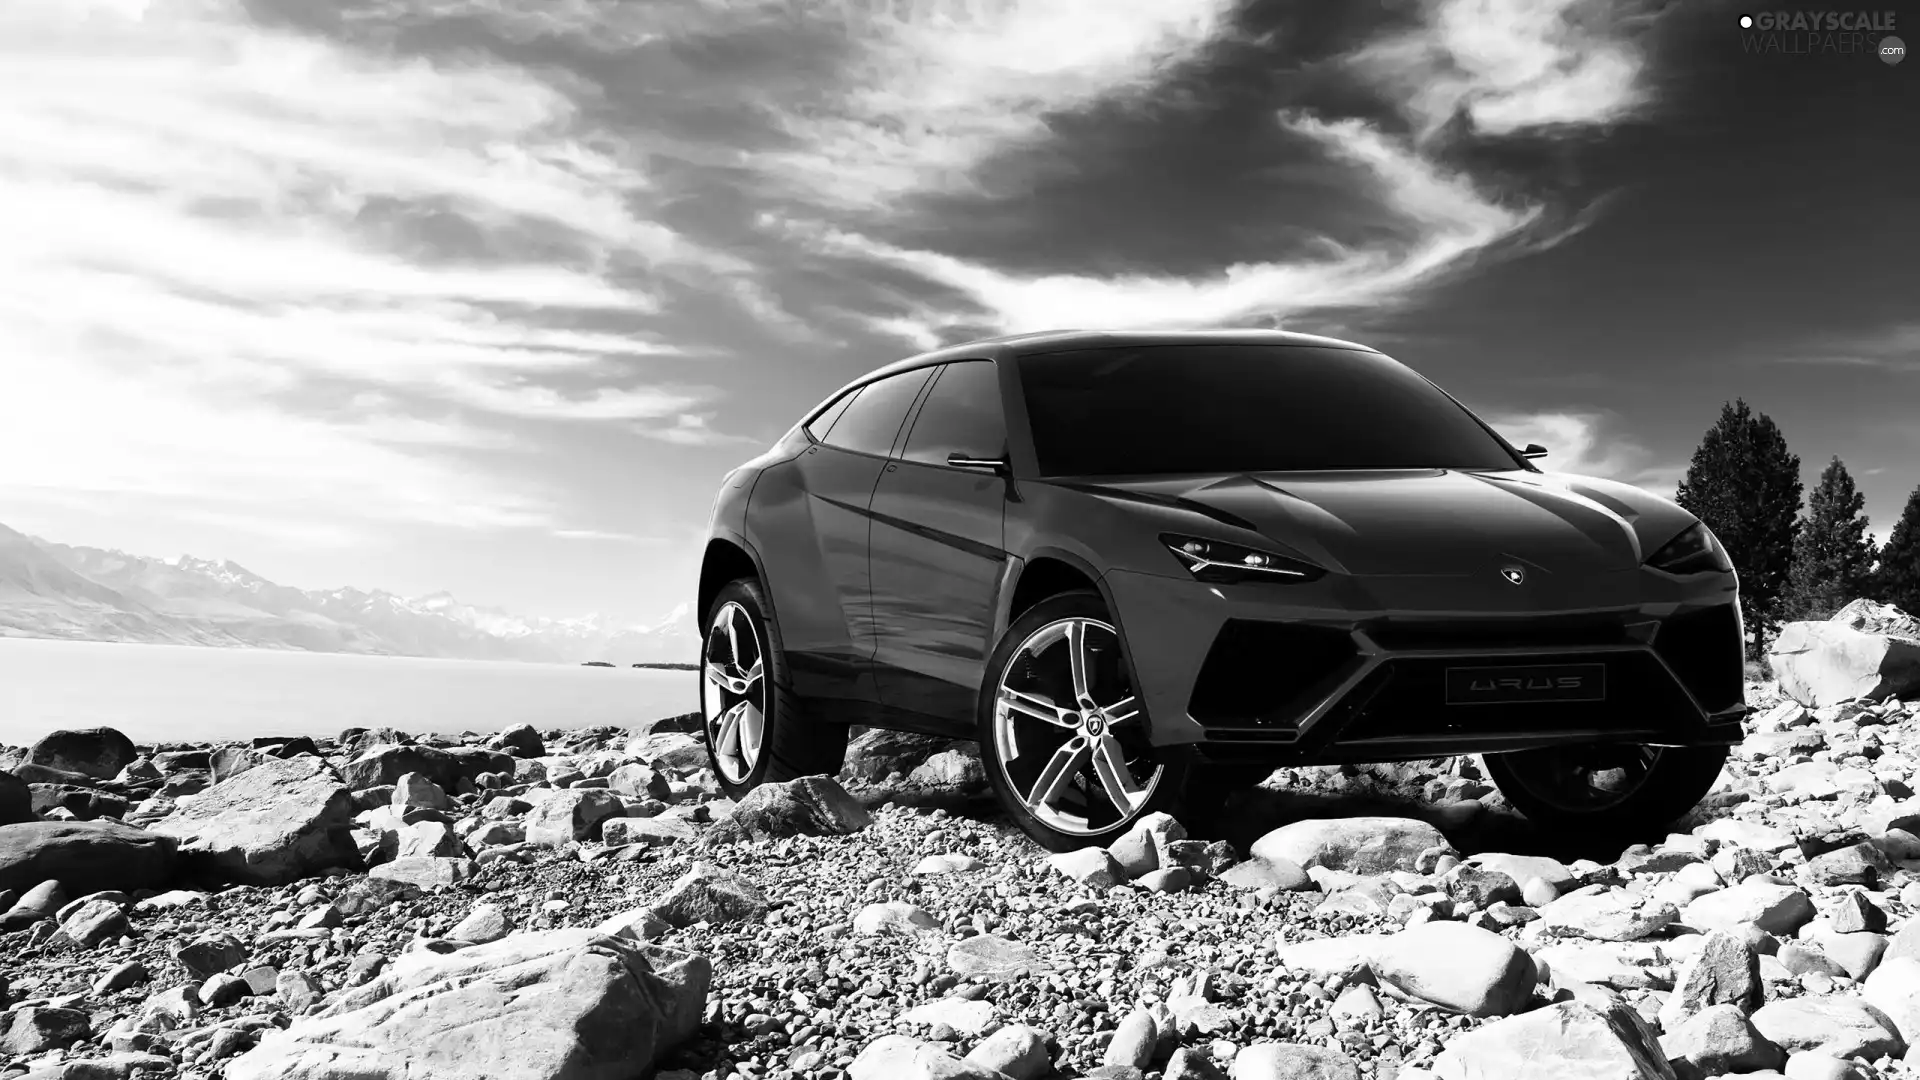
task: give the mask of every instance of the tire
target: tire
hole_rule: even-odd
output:
[[[1484,755],[1487,773],[1507,801],[1544,832],[1626,840],[1656,839],[1674,822],[1689,813],[1711,791],[1729,754],[1729,747],[1654,747],[1630,744],[1619,746],[1558,747]],[[1623,780],[1608,787],[1599,782],[1615,769],[1623,774]]]
[[[838,773],[844,761],[849,731],[844,724],[820,721],[811,715],[805,702],[792,691],[783,643],[762,585],[753,578],[732,580],[719,591],[703,617],[704,636],[700,670],[702,731],[711,767],[724,793],[735,800],[762,783],[787,781],[801,776]],[[757,741],[749,723],[757,715]],[[734,725],[729,735],[727,718],[734,715]]]
[[[1042,847],[1058,852],[1112,842],[1146,814],[1176,808],[1193,771],[1185,755],[1159,751],[1150,745],[1147,714],[1132,693],[1137,684],[1120,648],[1117,629],[1098,593],[1077,591],[1048,598],[1014,620],[990,656],[977,707],[976,732],[990,784],[1006,813]],[[1071,654],[1077,646],[1088,647],[1081,669],[1090,673],[1084,682],[1095,709],[1065,708],[1054,703],[1074,699]],[[1126,769],[1132,791],[1113,799],[1100,775],[1095,756],[1103,763]],[[1026,801],[1051,771],[1066,777],[1037,811]],[[1002,689],[1018,690],[1021,709],[1002,705]]]

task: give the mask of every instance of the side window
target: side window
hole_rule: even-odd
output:
[[[831,445],[851,450],[882,455],[889,453],[909,409],[928,378],[929,370],[913,370],[867,384],[833,424],[824,441]]]
[[[967,360],[941,368],[940,381],[933,384],[907,438],[906,460],[923,461],[933,465],[946,465],[948,454],[965,454],[971,457],[997,457],[1007,446],[1007,421],[1000,409],[1000,380],[990,360]]]
[[[839,417],[859,394],[860,390],[856,389],[843,395],[830,405],[811,421],[805,425],[807,431],[814,439],[824,442],[830,430]]]

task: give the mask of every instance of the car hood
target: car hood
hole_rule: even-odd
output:
[[[1673,503],[1627,485],[1584,477],[1516,470],[1490,473],[1433,469],[1320,473],[1250,473],[1197,477],[1103,480],[1092,486],[1118,494],[1176,503],[1223,521],[1238,519],[1273,542],[1331,570],[1358,575],[1467,575],[1515,565],[1551,575],[1634,571],[1651,551],[1686,527],[1693,517]]]

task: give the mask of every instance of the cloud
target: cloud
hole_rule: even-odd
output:
[[[593,529],[572,528],[554,530],[551,535],[561,539],[582,541],[610,542],[651,546],[656,546],[666,542],[659,537],[647,537],[625,532]]]
[[[1235,3],[1226,0],[924,0],[913,3],[747,4],[746,9],[762,16],[772,10],[845,41],[846,54],[831,83],[810,94],[769,104],[777,124],[795,144],[753,155],[762,172],[831,206],[885,212],[904,196],[979,190],[978,168],[993,155],[1039,142],[1050,136],[1049,116],[1106,101],[1135,100],[1221,35]]]
[[[15,366],[9,373],[8,392],[0,395],[0,502],[56,502],[63,496],[116,497],[139,512],[232,524],[278,522],[282,535],[299,530],[344,541],[358,534],[354,523],[427,524],[466,529],[540,527],[553,515],[545,495],[519,490],[433,450],[431,444],[449,442],[444,433],[423,440],[421,421],[407,422],[398,441],[369,421],[337,422],[298,415],[255,400],[206,401],[193,385],[177,386],[158,379],[124,380],[70,359],[66,362]],[[17,344],[0,331],[0,355],[18,355]]]
[[[1258,318],[1279,319],[1302,312],[1382,304],[1430,280],[1467,257],[1521,231],[1541,214],[1538,206],[1513,207],[1482,193],[1469,177],[1444,168],[1365,121],[1286,114],[1279,121],[1284,128],[1354,169],[1398,221],[1406,240],[1374,247],[1349,248],[1328,236],[1320,247],[1331,253],[1308,255],[1288,261],[1235,264],[1213,274],[1192,277],[1144,275],[1101,277],[1076,273],[1020,274],[930,250],[906,249],[848,232],[796,224],[794,228],[828,250],[881,260],[913,271],[964,294],[993,326],[1009,333],[1068,326],[1135,328],[1207,326]],[[919,341],[939,339],[945,325],[975,321],[968,312],[954,312],[942,318],[891,316],[873,323],[874,328]]]
[[[1686,464],[1662,461],[1655,453],[1622,431],[1616,416],[1599,410],[1566,410],[1488,416],[1488,423],[1516,447],[1536,442],[1549,448],[1550,456],[1538,463],[1548,471],[1600,477],[1628,483],[1671,498],[1685,474]]]
[[[1901,323],[1868,333],[1838,336],[1800,348],[1774,358],[1783,363],[1905,371],[1920,371],[1920,323]]]
[[[1545,128],[1601,125],[1627,118],[1652,100],[1642,76],[1646,60],[1631,34],[1642,21],[1641,4],[1583,0],[1424,0],[1417,28],[1370,43],[1350,57],[1354,69],[1390,94],[1424,140],[1460,117],[1474,131],[1495,136]]]
[[[689,240],[656,218],[654,182],[638,150],[596,120],[593,88],[568,75],[477,55],[432,60],[257,24],[237,0],[154,0],[150,4],[15,0],[0,13],[0,351],[0,498],[122,497],[169,514],[317,544],[350,543],[368,522],[425,522],[465,528],[548,527],[548,503],[468,465],[463,452],[522,448],[505,421],[649,422],[675,444],[704,431],[713,388],[683,389],[648,366],[687,360],[655,327],[665,283],[727,281],[746,264]]]

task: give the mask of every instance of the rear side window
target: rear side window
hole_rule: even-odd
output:
[[[842,395],[805,426],[806,430],[815,440],[825,441],[830,430],[840,416],[860,392],[859,388]]]
[[[920,369],[888,377],[866,385],[841,412],[823,440],[830,445],[866,453],[884,455],[890,452],[908,411],[929,377],[930,369]]]
[[[911,461],[945,465],[950,454],[958,453],[974,457],[996,457],[1004,451],[1006,430],[995,364],[988,361],[966,361],[945,365],[916,417],[902,456]]]

